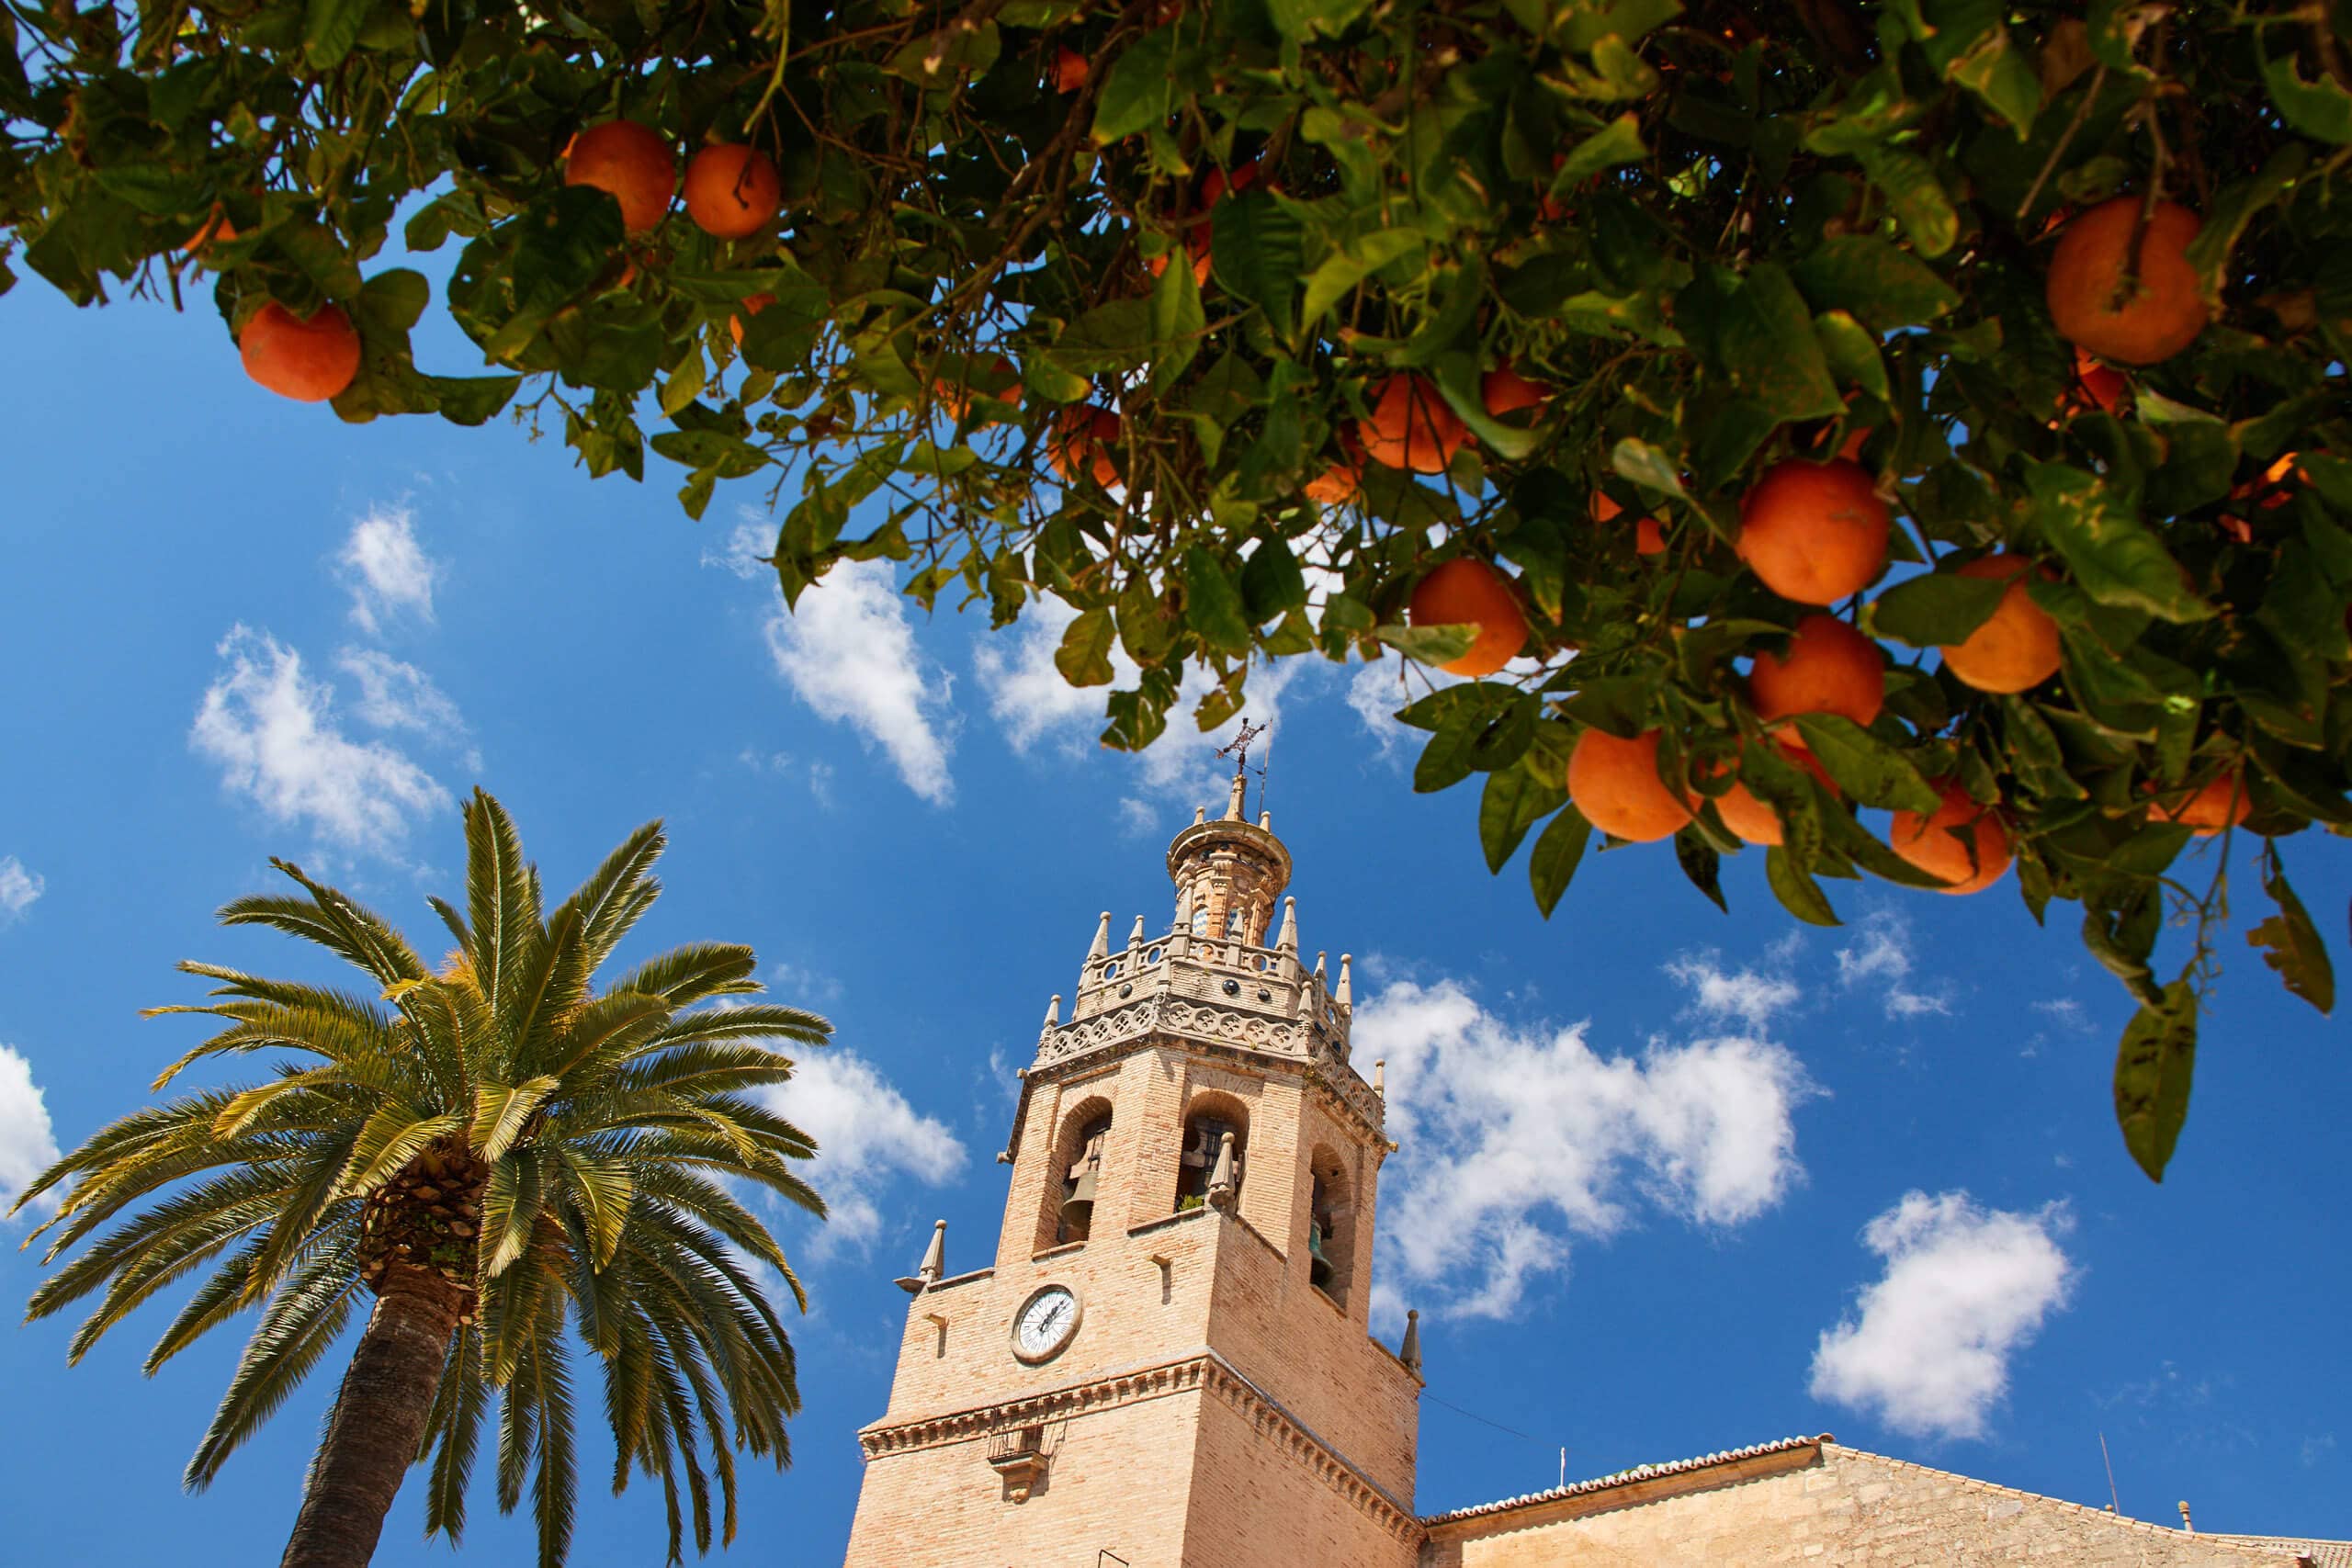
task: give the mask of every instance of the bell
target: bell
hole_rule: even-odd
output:
[[[1310,1282],[1317,1288],[1327,1287],[1333,1277],[1333,1269],[1324,1250],[1322,1230],[1319,1224],[1310,1223],[1308,1240],[1310,1258]]]
[[[1096,1189],[1096,1170],[1091,1164],[1078,1177],[1060,1209],[1061,1224],[1075,1235],[1085,1235],[1091,1228],[1091,1217]]]

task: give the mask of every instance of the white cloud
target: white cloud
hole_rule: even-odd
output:
[[[2072,1031],[2086,1032],[2092,1028],[2092,1021],[2086,1009],[2078,999],[2069,997],[2036,1000],[2031,1005],[2033,1010],[2045,1015],[2058,1025]]]
[[[382,742],[357,743],[346,738],[336,723],[331,687],[305,678],[300,655],[266,633],[237,625],[215,649],[226,667],[206,692],[190,734],[191,749],[220,764],[224,786],[251,799],[277,822],[305,822],[323,839],[349,848],[390,855],[403,840],[413,818],[450,807],[449,793],[405,755]]]
[[[794,612],[776,610],[766,624],[767,639],[777,670],[802,702],[826,720],[847,723],[885,750],[909,788],[933,804],[946,805],[954,795],[946,760],[952,746],[941,728],[949,716],[951,677],[927,663],[917,647],[890,562],[878,561],[840,563],[803,593]]]
[[[1848,988],[1867,986],[1881,987],[1883,1009],[1887,1017],[1904,1021],[1928,1015],[1951,1016],[1952,1007],[1949,987],[1939,985],[1930,989],[1916,989],[1908,984],[1914,969],[1911,926],[1906,917],[1892,908],[1883,906],[1871,911],[1850,928],[1853,942],[1836,951],[1840,985]]]
[[[1865,1227],[1861,1241],[1886,1261],[1884,1276],[1861,1291],[1858,1312],[1821,1336],[1812,1369],[1811,1391],[1815,1397],[1876,1414],[1896,1430],[1911,1436],[1981,1438],[1987,1416],[2007,1391],[2010,1356],[2030,1342],[2051,1313],[2066,1305],[2076,1270],[2056,1239],[2071,1226],[2065,1209],[2056,1204],[2031,1214],[1980,1208],[1961,1190],[1930,1196],[1915,1190]]]
[[[38,1175],[61,1157],[41,1091],[33,1080],[29,1061],[13,1047],[0,1043],[0,1213],[4,1213]],[[53,1212],[57,1202],[53,1191],[33,1206]]]
[[[351,620],[373,636],[385,622],[409,613],[428,623],[434,616],[433,592],[442,570],[424,552],[415,537],[413,513],[404,508],[377,508],[356,522],[338,559],[352,599]]]
[[[1435,690],[1461,683],[1464,679],[1430,666],[1410,665],[1398,655],[1390,653],[1359,667],[1350,679],[1345,696],[1349,707],[1354,712],[1384,758],[1396,756],[1398,747],[1421,733],[1398,721],[1394,715]]]
[[[361,692],[354,711],[365,722],[378,728],[411,730],[439,740],[454,742],[463,737],[467,726],[458,707],[423,671],[379,650],[347,648],[338,653],[336,667],[357,682]]]
[[[1693,991],[1690,1011],[1704,1021],[1715,1023],[1736,1019],[1753,1032],[1767,1028],[1773,1017],[1802,1000],[1802,991],[1787,975],[1765,973],[1747,967],[1728,972],[1720,966],[1713,953],[1682,955],[1664,966],[1666,974]]]
[[[1107,695],[1114,688],[1133,688],[1138,670],[1115,645],[1112,652],[1113,685],[1080,688],[1069,685],[1053,663],[1054,654],[1077,611],[1048,594],[1030,605],[1013,626],[989,633],[975,649],[974,666],[994,717],[1016,752],[1047,741],[1075,754],[1089,751],[1104,726]],[[1247,707],[1209,732],[1200,731],[1191,715],[1216,684],[1198,666],[1185,669],[1164,733],[1131,760],[1133,789],[1120,803],[1122,825],[1137,832],[1168,819],[1166,808],[1204,807],[1220,813],[1227,799],[1232,766],[1214,754],[1233,739],[1245,721],[1268,729],[1251,747],[1252,766],[1268,759],[1281,725],[1283,697],[1303,663],[1288,660],[1254,667],[1249,677]]]
[[[20,918],[45,891],[45,878],[38,873],[29,871],[13,855],[0,857],[0,926]]]
[[[928,1186],[940,1186],[955,1177],[964,1166],[967,1150],[944,1122],[917,1112],[901,1092],[854,1051],[827,1048],[798,1057],[792,1080],[763,1092],[773,1109],[815,1139],[820,1151],[806,1176],[828,1203],[831,1218],[815,1240],[820,1255],[843,1244],[865,1252],[877,1236],[882,1222],[879,1201],[889,1182],[910,1176]]]
[[[779,961],[768,966],[767,982],[771,987],[790,999],[793,1005],[820,1004],[839,999],[843,988],[837,978],[812,966],[795,964],[787,961]]]
[[[1672,1045],[1656,1041],[1637,1057],[1600,1055],[1588,1045],[1585,1024],[1543,1032],[1499,1020],[1450,978],[1425,986],[1400,978],[1358,1008],[1351,1048],[1359,1060],[1385,1059],[1390,1130],[1403,1144],[1384,1195],[1384,1244],[1393,1256],[1396,1282],[1435,1291],[1438,1308],[1457,1315],[1507,1316],[1517,1310],[1532,1277],[1566,1267],[1571,1235],[1605,1237],[1627,1224],[1638,1201],[1703,1225],[1734,1226],[1771,1209],[1803,1174],[1794,1155],[1793,1107],[1815,1091],[1793,1055],[1770,1041],[1729,1034]]]
[[[763,513],[746,510],[726,538],[716,549],[707,547],[700,556],[700,565],[724,570],[747,581],[773,570],[767,559],[775,548],[776,534],[775,525]]]

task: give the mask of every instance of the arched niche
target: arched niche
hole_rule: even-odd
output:
[[[1204,1090],[1193,1096],[1186,1105],[1178,1154],[1175,1208],[1179,1213],[1204,1204],[1224,1134],[1230,1133],[1234,1139],[1233,1184],[1237,1197],[1245,1179],[1250,1111],[1242,1100],[1220,1091]]]
[[[1047,1168],[1041,1200],[1037,1248],[1087,1240],[1091,1237],[1093,1204],[1102,1193],[1102,1160],[1114,1114],[1111,1100],[1096,1094],[1086,1098],[1063,1113]]]
[[[1317,1145],[1309,1154],[1310,1190],[1308,1249],[1310,1281],[1336,1303],[1348,1307],[1354,1277],[1358,1217],[1353,1181],[1342,1158],[1327,1145]]]

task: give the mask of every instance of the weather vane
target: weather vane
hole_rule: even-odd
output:
[[[1248,766],[1248,751],[1253,741],[1267,735],[1270,726],[1263,724],[1254,724],[1246,719],[1235,739],[1216,752],[1218,757],[1232,755],[1236,760],[1236,779],[1240,780],[1250,771]],[[1270,763],[1263,761],[1255,771],[1260,778],[1261,808],[1263,809],[1267,775]],[[1271,743],[1268,739],[1267,750],[1270,754]]]

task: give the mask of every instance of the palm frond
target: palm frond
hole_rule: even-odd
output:
[[[560,1568],[567,1553],[574,1524],[577,1480],[573,1415],[564,1325],[563,1297],[549,1292],[543,1303],[527,1365],[530,1396],[538,1424],[538,1463],[534,1483],[535,1514],[538,1529],[540,1568]]]
[[[427,1438],[438,1437],[426,1490],[426,1535],[443,1534],[454,1547],[461,1540],[465,1518],[465,1495],[478,1443],[481,1416],[488,1403],[489,1386],[481,1372],[481,1336],[469,1325],[457,1334],[444,1371],[443,1398],[436,1400],[435,1418]]]
[[[682,1010],[714,996],[755,993],[760,988],[755,979],[757,957],[750,947],[738,944],[695,943],[684,945],[656,955],[614,982],[607,994],[630,991],[662,997],[673,1010]]]
[[[184,1483],[195,1491],[207,1486],[231,1454],[297,1389],[340,1333],[350,1313],[352,1280],[348,1258],[330,1253],[315,1256],[274,1297],[247,1345],[225,1394],[184,1474]]]
[[[415,953],[389,924],[334,888],[314,882],[293,863],[274,858],[270,863],[310,894],[308,906],[293,899],[254,897],[232,901],[219,910],[216,917],[223,925],[261,924],[314,941],[374,976],[381,986],[426,973]]]
[[[478,787],[462,812],[468,849],[467,892],[471,959],[479,986],[504,1018],[512,1019],[511,1005],[529,947],[544,934],[536,896],[536,877],[527,867],[513,820],[495,799]]]
[[[662,823],[657,819],[638,829],[618,845],[560,908],[575,910],[581,919],[581,939],[592,970],[602,964],[644,908],[659,894],[658,885],[650,882],[648,874],[666,846]]]
[[[539,1104],[562,1086],[555,1077],[539,1076],[512,1086],[486,1082],[478,1085],[469,1139],[479,1157],[496,1162],[509,1150]]]

